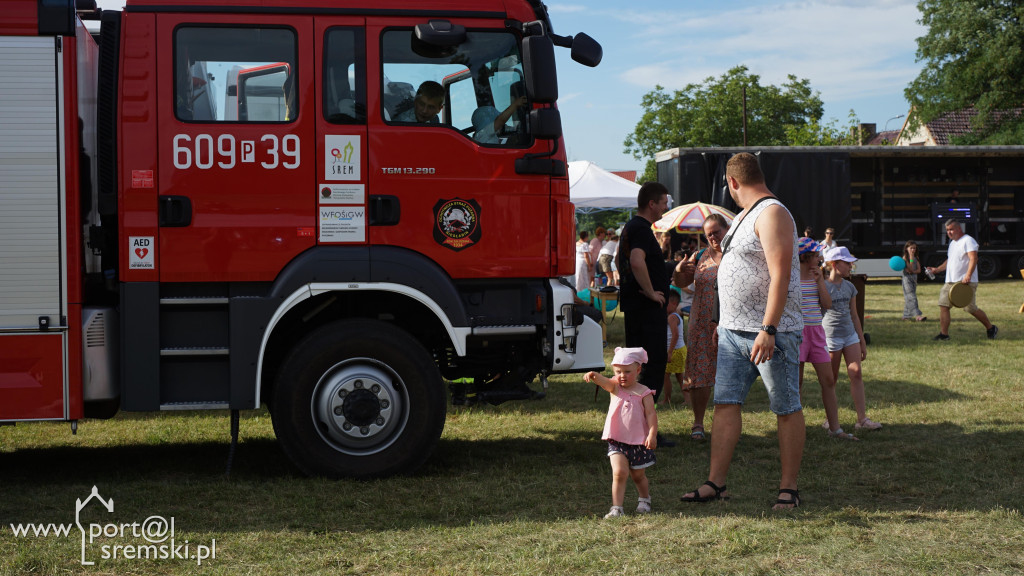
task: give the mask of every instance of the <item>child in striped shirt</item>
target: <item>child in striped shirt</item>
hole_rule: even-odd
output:
[[[800,381],[802,390],[804,363],[810,362],[814,368],[821,387],[822,399],[826,414],[826,428],[831,437],[852,440],[859,440],[852,434],[844,432],[838,424],[838,406],[830,355],[827,350],[824,330],[822,326],[823,311],[831,307],[831,300],[826,286],[821,268],[821,245],[808,237],[803,237],[798,242],[799,256],[801,272],[801,303],[804,325],[800,350]]]

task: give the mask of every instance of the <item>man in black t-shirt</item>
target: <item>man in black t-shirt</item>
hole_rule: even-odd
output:
[[[641,380],[642,384],[655,391],[655,402],[661,396],[667,359],[667,333],[666,296],[670,288],[662,250],[650,226],[664,214],[668,203],[668,189],[658,182],[646,182],[638,192],[638,209],[636,215],[624,226],[619,245],[617,265],[620,277],[619,305],[624,314],[625,347],[643,347],[647,352],[649,361],[644,368]],[[659,443],[667,447],[674,445],[660,438]]]

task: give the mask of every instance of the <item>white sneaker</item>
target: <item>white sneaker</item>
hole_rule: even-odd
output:
[[[651,512],[651,503],[650,498],[639,498],[636,513],[641,514],[646,514]]]
[[[612,506],[609,512],[604,517],[605,519],[609,519],[621,517],[625,515],[623,507],[619,506]]]

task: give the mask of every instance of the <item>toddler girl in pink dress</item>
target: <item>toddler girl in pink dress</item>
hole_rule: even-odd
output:
[[[597,385],[610,393],[611,399],[602,437],[608,444],[608,454],[613,472],[612,495],[612,508],[605,518],[613,518],[625,515],[623,507],[627,477],[632,479],[638,490],[639,498],[636,512],[642,514],[652,511],[648,479],[644,470],[656,462],[654,450],[657,445],[657,416],[653,399],[654,391],[637,382],[642,365],[649,360],[644,348],[626,348],[618,347],[612,361],[614,373],[613,379],[592,371],[585,374],[584,380]]]

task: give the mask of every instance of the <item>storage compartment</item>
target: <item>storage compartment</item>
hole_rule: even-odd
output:
[[[59,129],[63,120],[59,112],[57,86],[59,60],[53,37],[2,37],[0,43],[0,100],[3,104],[0,114],[0,171],[0,320],[0,327],[20,331],[37,329],[43,316],[51,327],[59,324],[63,315],[61,267],[62,255],[60,241],[62,206],[60,172],[62,150]]]
[[[51,334],[12,334],[0,335],[0,421],[25,420],[64,419],[66,401],[64,334],[55,332]]]

